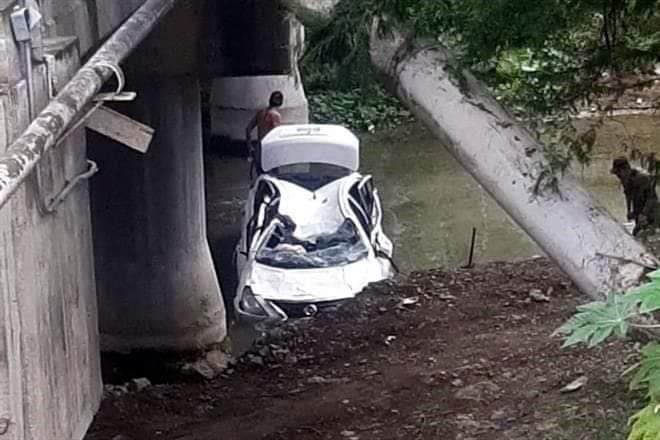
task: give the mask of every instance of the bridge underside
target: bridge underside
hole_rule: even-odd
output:
[[[291,121],[307,120],[307,105],[296,67],[303,39],[301,27],[275,2],[261,0],[181,1],[123,66],[127,79],[125,90],[138,92],[135,101],[109,105],[115,110],[156,130],[148,152],[138,152],[105,136],[81,128],[45,155],[32,175],[0,213],[0,317],[0,430],[8,440],[81,439],[101,399],[99,348],[124,352],[139,349],[195,351],[222,342],[226,334],[225,309],[206,236],[203,152],[202,96],[210,93],[213,134],[223,138],[237,139],[247,118],[266,101],[273,87],[284,87],[286,115]],[[0,107],[0,145],[6,150],[50,99],[75,74],[80,65],[144,1],[138,0],[44,0],[39,3],[44,20],[32,33],[32,79],[12,29],[10,15],[20,1],[0,0]],[[97,164],[99,172],[88,180]],[[32,110],[27,96],[34,95]]]

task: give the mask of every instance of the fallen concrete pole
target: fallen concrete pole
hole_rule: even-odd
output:
[[[491,95],[485,86],[457,64],[448,50],[440,45],[424,47],[395,33],[383,34],[374,30],[371,39],[371,59],[391,88],[419,119],[425,123],[452,154],[514,220],[567,274],[584,293],[595,299],[602,299],[607,292],[626,290],[638,284],[645,271],[657,265],[657,260],[604,209],[596,204],[588,192],[584,190],[569,172],[559,179],[559,193],[550,190],[538,195],[534,194],[545,163],[542,143],[515,120]]]
[[[172,8],[179,0],[147,0],[114,34],[78,72],[56,97],[47,105],[25,131],[8,149],[0,158],[0,207],[4,206],[11,196],[31,172],[47,151],[57,144],[60,137],[94,98],[102,86],[113,74],[112,66],[116,66],[126,58]]]
[[[331,16],[335,7],[339,2],[339,0],[280,0],[280,3],[284,6],[300,20],[301,22],[309,24],[317,22],[318,24],[328,20]]]
[[[449,50],[436,42],[430,47],[405,38],[395,31],[383,33],[374,25],[370,43],[371,61],[381,73],[387,85],[419,119],[427,125],[449,151],[513,219],[566,273],[582,292],[594,299],[602,299],[604,294],[613,291],[624,291],[639,284],[645,272],[658,266],[658,260],[627,232],[606,210],[599,206],[569,172],[560,178],[559,193],[550,191],[534,195],[545,163],[542,144],[498,103],[482,83],[456,63]],[[282,0],[295,13],[316,19],[330,19],[335,0]]]

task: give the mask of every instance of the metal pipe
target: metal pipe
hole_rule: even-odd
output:
[[[475,246],[477,229],[476,227],[473,227],[472,232],[470,245],[468,261],[467,268],[472,268],[473,266],[473,262]]]
[[[25,180],[46,152],[54,146],[59,138],[96,95],[104,83],[114,72],[108,65],[119,65],[153,29],[158,23],[174,6],[180,0],[147,0],[108,40],[76,74],[55,98],[48,104],[28,127],[0,158],[0,208],[5,205],[12,195]]]
[[[21,52],[23,57],[25,72],[28,103],[28,111],[30,122],[34,117],[34,94],[32,52],[32,39],[20,43]],[[27,7],[27,0],[19,0],[19,6],[23,9]],[[32,26],[29,22],[28,25]]]

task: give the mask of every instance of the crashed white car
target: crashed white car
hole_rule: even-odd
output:
[[[239,283],[234,305],[239,319],[264,324],[279,322],[292,318],[311,316],[326,308],[334,308],[342,301],[355,297],[367,284],[388,278],[393,274],[392,243],[383,232],[381,204],[371,176],[359,175],[359,139],[344,127],[332,125],[284,125],[273,130],[261,141],[261,165],[263,172],[253,182],[245,205],[241,238],[234,253]]]

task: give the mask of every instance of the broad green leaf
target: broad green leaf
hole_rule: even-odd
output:
[[[659,401],[660,395],[660,370],[655,369],[654,371],[647,376],[645,381],[648,388],[648,397],[655,401]]]
[[[637,389],[641,387],[647,388],[649,396],[656,400],[660,399],[660,344],[654,342],[646,345],[641,351],[642,357],[635,375],[632,379],[630,385],[631,389]]]
[[[660,309],[660,291],[653,295],[649,295],[644,298],[641,303],[639,310],[640,313],[645,314],[653,312]]]
[[[588,341],[597,330],[599,330],[598,326],[591,324],[575,329],[565,341],[563,345],[564,348],[580,343],[587,343]]]
[[[592,347],[601,343],[613,334],[622,337],[627,334],[629,327],[627,320],[631,319],[635,314],[636,310],[635,302],[619,294],[612,294],[604,301],[594,302],[580,306],[577,313],[563,325],[554,332],[554,334],[564,334],[566,339],[562,347],[568,347],[580,343],[584,343]]]
[[[606,327],[602,327],[596,330],[593,334],[589,342],[589,346],[590,348],[594,347],[598,345],[607,339],[613,332],[615,330],[614,327],[608,326]]]
[[[655,402],[650,402],[648,406],[634,415],[629,419],[629,423],[631,426],[631,432],[627,440],[656,440],[660,438],[660,416],[656,412],[656,406]]]
[[[646,283],[641,286],[634,289],[625,296],[628,300],[639,304],[639,313],[646,314],[660,309],[660,278],[652,278],[651,282]]]

